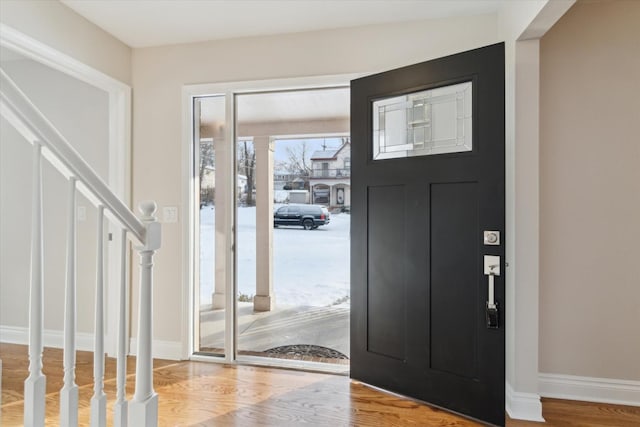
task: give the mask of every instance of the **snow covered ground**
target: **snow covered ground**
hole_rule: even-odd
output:
[[[292,306],[349,306],[350,238],[350,214],[331,214],[331,223],[310,232],[299,227],[279,227],[274,229],[274,249],[273,253],[275,298],[277,307]],[[238,294],[248,296],[255,295],[256,272],[255,223],[256,207],[239,207],[237,212],[238,232],[237,250]],[[214,279],[214,240],[215,209],[211,206],[204,206],[200,212],[200,301],[202,305],[211,303]]]

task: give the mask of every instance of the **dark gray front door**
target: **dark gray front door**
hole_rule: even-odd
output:
[[[354,80],[351,85],[352,185],[351,262],[352,276],[351,375],[354,379],[409,396],[497,425],[504,425],[504,172],[504,44],[498,44]],[[489,276],[485,274],[485,255],[499,256],[499,260],[487,258],[494,267],[494,295],[496,310],[489,310]],[[484,231],[500,231],[500,244],[486,240]]]

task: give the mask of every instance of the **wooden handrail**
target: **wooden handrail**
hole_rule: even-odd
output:
[[[52,152],[59,162],[81,183],[89,189],[95,199],[107,209],[113,217],[132,233],[132,235],[144,245],[146,241],[146,230],[145,226],[126,205],[111,190],[108,186],[51,123],[18,87],[8,75],[0,67],[0,102],[3,108],[3,116],[5,108],[16,118],[20,121],[19,125],[25,126],[42,146]],[[55,163],[53,167],[59,167]]]

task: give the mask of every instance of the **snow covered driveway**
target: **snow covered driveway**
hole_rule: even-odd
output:
[[[275,297],[277,306],[325,306],[336,305],[349,306],[350,238],[350,214],[332,214],[330,224],[308,232],[301,227],[279,227],[274,229],[274,245],[273,252]],[[239,207],[237,211],[238,231],[237,251],[238,293],[250,296],[255,295],[256,268],[255,227],[256,207]],[[200,242],[201,246],[200,269],[201,275],[200,298],[201,304],[211,304],[211,297],[213,290],[214,253],[215,247],[213,243],[214,233],[215,209],[209,205],[201,209]]]

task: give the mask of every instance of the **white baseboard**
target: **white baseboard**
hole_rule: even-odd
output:
[[[508,382],[505,385],[505,408],[510,418],[514,419],[541,422],[545,421],[542,415],[542,406],[539,395],[534,393],[515,392]]]
[[[29,331],[27,327],[4,326],[0,326],[0,342],[25,345],[29,345]],[[43,347],[64,348],[64,338],[63,331],[45,329],[43,332]],[[76,332],[76,349],[83,351],[93,351],[94,347],[93,333],[82,333]]]
[[[182,342],[155,340],[153,342],[153,357],[156,358],[172,360],[182,360]],[[29,332],[27,327],[0,326],[0,342],[15,344],[28,345],[29,341]],[[64,336],[62,331],[52,330],[44,330],[43,335],[43,344],[46,347],[59,348],[64,348]],[[86,351],[93,351],[94,347],[94,337],[92,333],[76,333],[76,346],[77,350]],[[135,338],[130,338],[130,354],[135,356],[137,347]],[[109,338],[105,336],[105,341]]]
[[[152,346],[153,358],[172,360],[182,360],[182,343],[179,341],[173,341],[153,340]],[[136,355],[137,349],[137,338],[130,338],[130,355]]]
[[[596,402],[625,405],[640,406],[640,381],[611,379],[568,375],[539,373],[539,387],[540,395],[544,397],[573,400]]]

